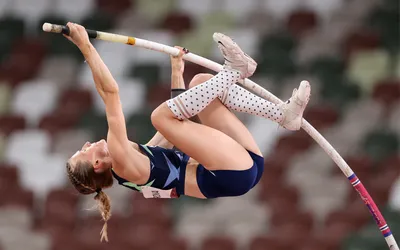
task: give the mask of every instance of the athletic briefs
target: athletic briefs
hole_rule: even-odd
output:
[[[168,190],[172,189],[172,193],[176,194],[178,197],[184,193],[186,167],[190,157],[179,150],[173,149],[166,149],[158,146],[154,147],[142,145],[139,145],[140,150],[149,157],[151,170],[149,180],[143,185],[136,185],[120,177],[114,172],[113,173],[119,184],[136,191],[141,191],[143,186],[149,186],[153,188],[164,190]],[[200,190],[206,198],[212,198],[232,196],[239,196],[246,193],[258,183],[262,175],[264,167],[264,158],[249,151],[248,152],[253,160],[253,166],[246,170],[223,170],[209,171],[203,165],[199,164],[197,170],[197,182]]]

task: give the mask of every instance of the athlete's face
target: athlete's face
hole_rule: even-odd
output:
[[[74,162],[81,161],[87,161],[91,163],[95,168],[99,166],[99,165],[103,165],[105,164],[101,164],[104,162],[105,158],[109,157],[109,153],[107,145],[107,143],[104,139],[94,143],[86,142],[79,151],[78,151],[72,156],[70,160],[73,166],[74,164],[75,166]]]

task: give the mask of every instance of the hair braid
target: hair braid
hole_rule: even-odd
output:
[[[103,227],[100,233],[101,236],[100,241],[104,240],[108,242],[107,223],[111,216],[111,205],[110,200],[108,195],[102,191],[102,187],[111,187],[113,180],[111,174],[109,178],[105,178],[106,175],[101,176],[98,175],[94,176],[95,173],[90,163],[84,162],[78,162],[73,171],[69,162],[68,161],[66,167],[68,175],[71,182],[78,191],[79,193],[87,195],[97,192],[94,198],[97,202],[98,209],[104,221]]]
[[[110,200],[107,194],[105,193],[100,189],[101,190],[97,191],[97,195],[93,198],[98,201],[98,208],[102,217],[104,221],[104,224],[102,229],[100,233],[101,237],[100,241],[103,241],[103,239],[107,242],[108,242],[107,225],[107,221],[110,219],[111,215],[111,209]]]
[[[67,165],[67,170],[68,176],[70,180],[74,186],[80,186],[87,190],[83,190],[82,194],[90,194],[95,192],[96,190],[93,188],[89,186],[85,185],[76,178],[71,169],[71,166],[68,162]]]

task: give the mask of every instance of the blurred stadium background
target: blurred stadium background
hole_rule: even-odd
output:
[[[284,100],[288,98],[301,79],[309,79],[313,86],[312,99],[305,116],[335,147],[362,180],[385,216],[395,235],[400,238],[400,96],[399,1],[393,0],[162,0],[0,0],[0,250],[96,250],[109,249],[154,250],[293,250],[380,250],[388,248],[363,203],[336,166],[305,132],[288,133],[267,120],[241,115],[265,154],[265,171],[262,181],[254,190],[242,197],[204,201],[186,198],[170,201],[142,199],[138,193],[116,186],[108,191],[112,199],[113,217],[109,223],[110,243],[99,244],[99,233],[102,224],[96,210],[89,210],[94,206],[93,197],[81,197],[70,187],[65,174],[65,160],[85,143],[106,137],[106,123],[103,104],[95,92],[90,71],[79,51],[62,36],[42,33],[41,28],[44,21],[63,25],[68,21],[80,23],[88,28],[136,36],[170,45],[181,45],[202,56],[223,62],[211,38],[213,31],[224,32],[234,38],[259,64],[254,80]],[[170,86],[170,71],[169,56],[160,53],[96,40],[94,44],[119,83],[130,139],[144,144],[155,132],[148,116],[156,106],[168,98]],[[187,62],[185,74],[186,84],[195,73],[209,71]]]

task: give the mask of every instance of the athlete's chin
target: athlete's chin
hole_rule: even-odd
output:
[[[97,142],[97,143],[103,152],[104,152],[105,156],[109,156],[110,155],[109,152],[108,146],[107,142],[103,139]]]

